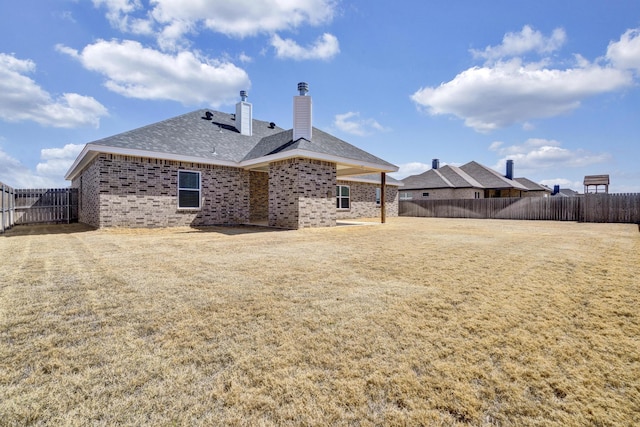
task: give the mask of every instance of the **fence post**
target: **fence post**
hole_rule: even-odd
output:
[[[4,233],[5,229],[5,201],[4,203],[5,197],[5,188],[4,184],[0,183],[1,190],[0,197],[0,207],[1,215],[0,230],[0,234]]]

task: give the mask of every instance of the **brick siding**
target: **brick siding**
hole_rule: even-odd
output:
[[[308,159],[298,158],[275,162],[270,164],[269,175],[269,226],[294,229],[312,227],[326,227],[335,226],[336,222],[335,194],[336,172],[336,165],[332,163]]]
[[[337,210],[337,219],[374,218],[381,217],[380,206],[376,204],[376,189],[381,187],[379,184],[365,183],[339,180],[336,185],[344,185],[350,187],[350,208],[346,210]],[[385,215],[388,217],[398,217],[398,187],[387,185],[385,193]]]

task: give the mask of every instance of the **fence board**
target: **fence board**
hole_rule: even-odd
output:
[[[0,234],[5,232],[5,231],[13,226],[15,222],[15,208],[14,210],[15,200],[14,189],[0,182]]]
[[[15,224],[56,223],[67,223],[76,221],[78,217],[78,189],[65,188],[61,189],[15,189]]]
[[[428,217],[463,218],[498,219],[533,220],[634,223],[640,223],[640,194],[589,194],[584,196],[574,197],[540,197],[518,198],[462,199],[438,200],[403,200],[399,202],[399,216]]]

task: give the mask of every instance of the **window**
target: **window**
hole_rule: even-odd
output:
[[[201,192],[200,187],[200,172],[184,171],[178,171],[178,209],[199,209],[200,207]]]
[[[422,195],[424,197],[429,197],[429,192],[423,192]]]
[[[337,209],[350,209],[350,190],[349,186],[342,186],[338,185],[336,188],[336,205]]]
[[[412,192],[401,192],[400,195],[400,200],[412,200]]]
[[[376,197],[376,205],[380,205],[381,203],[381,190],[380,188],[376,188],[375,199]]]

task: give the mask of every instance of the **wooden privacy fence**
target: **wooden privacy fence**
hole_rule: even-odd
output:
[[[78,217],[78,189],[65,188],[61,189],[15,189],[15,224],[56,223],[68,223],[77,221]]]
[[[13,226],[15,222],[15,190],[11,187],[7,186],[0,182],[0,233],[4,233],[5,231]]]
[[[573,221],[588,222],[607,222],[640,223],[640,194],[589,194],[584,196],[572,197],[544,197],[510,198],[466,199],[399,201],[399,216],[427,217],[496,219]]]

